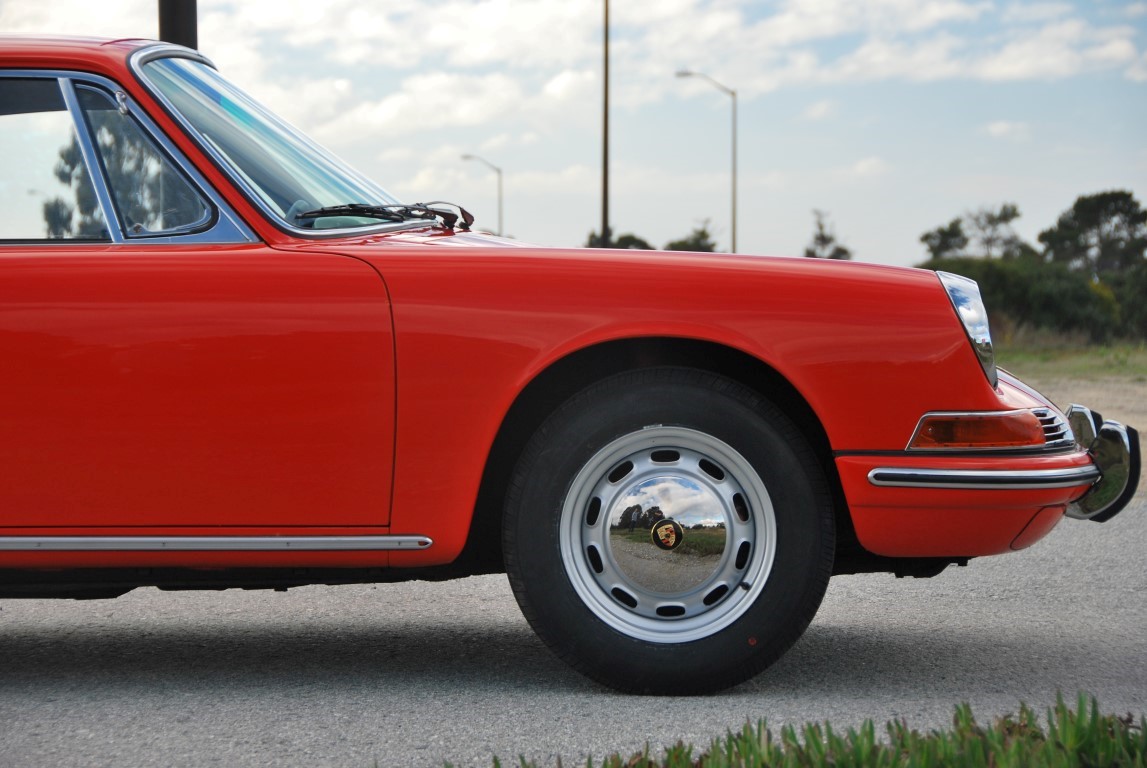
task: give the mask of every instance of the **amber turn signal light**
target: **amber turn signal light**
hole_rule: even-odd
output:
[[[922,418],[908,447],[909,450],[949,450],[1012,449],[1042,446],[1045,442],[1043,426],[1035,414],[1027,410],[985,413],[941,413],[927,414]]]

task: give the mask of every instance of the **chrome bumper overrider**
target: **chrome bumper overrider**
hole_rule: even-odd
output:
[[[1116,421],[1105,421],[1096,413],[1082,406],[1072,404],[1066,414],[1077,445],[1090,455],[1093,464],[1059,469],[1013,470],[1004,469],[876,468],[867,474],[873,486],[920,488],[981,490],[1032,490],[1066,488],[1090,483],[1091,487],[1079,498],[1069,504],[1066,515],[1073,518],[1103,522],[1115,516],[1130,502],[1138,486],[1141,465],[1139,441],[1137,431]]]
[[[1140,446],[1137,431],[1118,422],[1103,420],[1102,416],[1083,406],[1072,404],[1066,414],[1078,445],[1087,450],[1102,476],[1085,495],[1068,506],[1067,517],[1104,522],[1115,516],[1129,503],[1137,488],[1140,476],[1141,465]]]

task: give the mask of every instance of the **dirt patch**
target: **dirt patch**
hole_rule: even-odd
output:
[[[1069,377],[1023,377],[1024,381],[1042,393],[1063,410],[1073,403],[1078,403],[1102,414],[1105,419],[1112,419],[1122,422],[1142,431],[1147,429],[1147,383],[1127,377],[1104,377],[1088,379]]]

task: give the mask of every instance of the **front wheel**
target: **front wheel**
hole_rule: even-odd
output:
[[[831,502],[821,468],[800,431],[771,403],[729,379],[693,370],[666,368],[627,373],[605,380],[570,400],[547,420],[524,451],[511,483],[505,519],[504,547],[511,586],[530,624],[556,653],[585,675],[619,690],[648,693],[702,693],[721,689],[752,677],[778,657],[803,633],[818,607],[831,572],[834,541]]]

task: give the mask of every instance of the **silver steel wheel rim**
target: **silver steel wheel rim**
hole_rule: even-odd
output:
[[[685,643],[709,636],[732,624],[752,606],[769,579],[776,548],[776,525],[773,507],[765,486],[748,461],[728,444],[706,433],[682,427],[653,426],[617,438],[593,455],[573,480],[563,502],[559,540],[564,568],[578,596],[597,618],[616,631],[638,639],[661,643]],[[690,525],[663,532],[662,541],[680,536],[681,543],[665,557],[653,552],[657,529],[649,530],[650,550],[639,547],[643,523],[660,513],[670,520],[679,512]],[[719,543],[722,525],[725,543],[718,554],[697,552],[701,536]],[[672,556],[690,554],[689,564]],[[642,514],[625,514],[641,504]],[[704,510],[698,514],[696,500],[702,499]],[[652,507],[646,499],[658,499]]]

